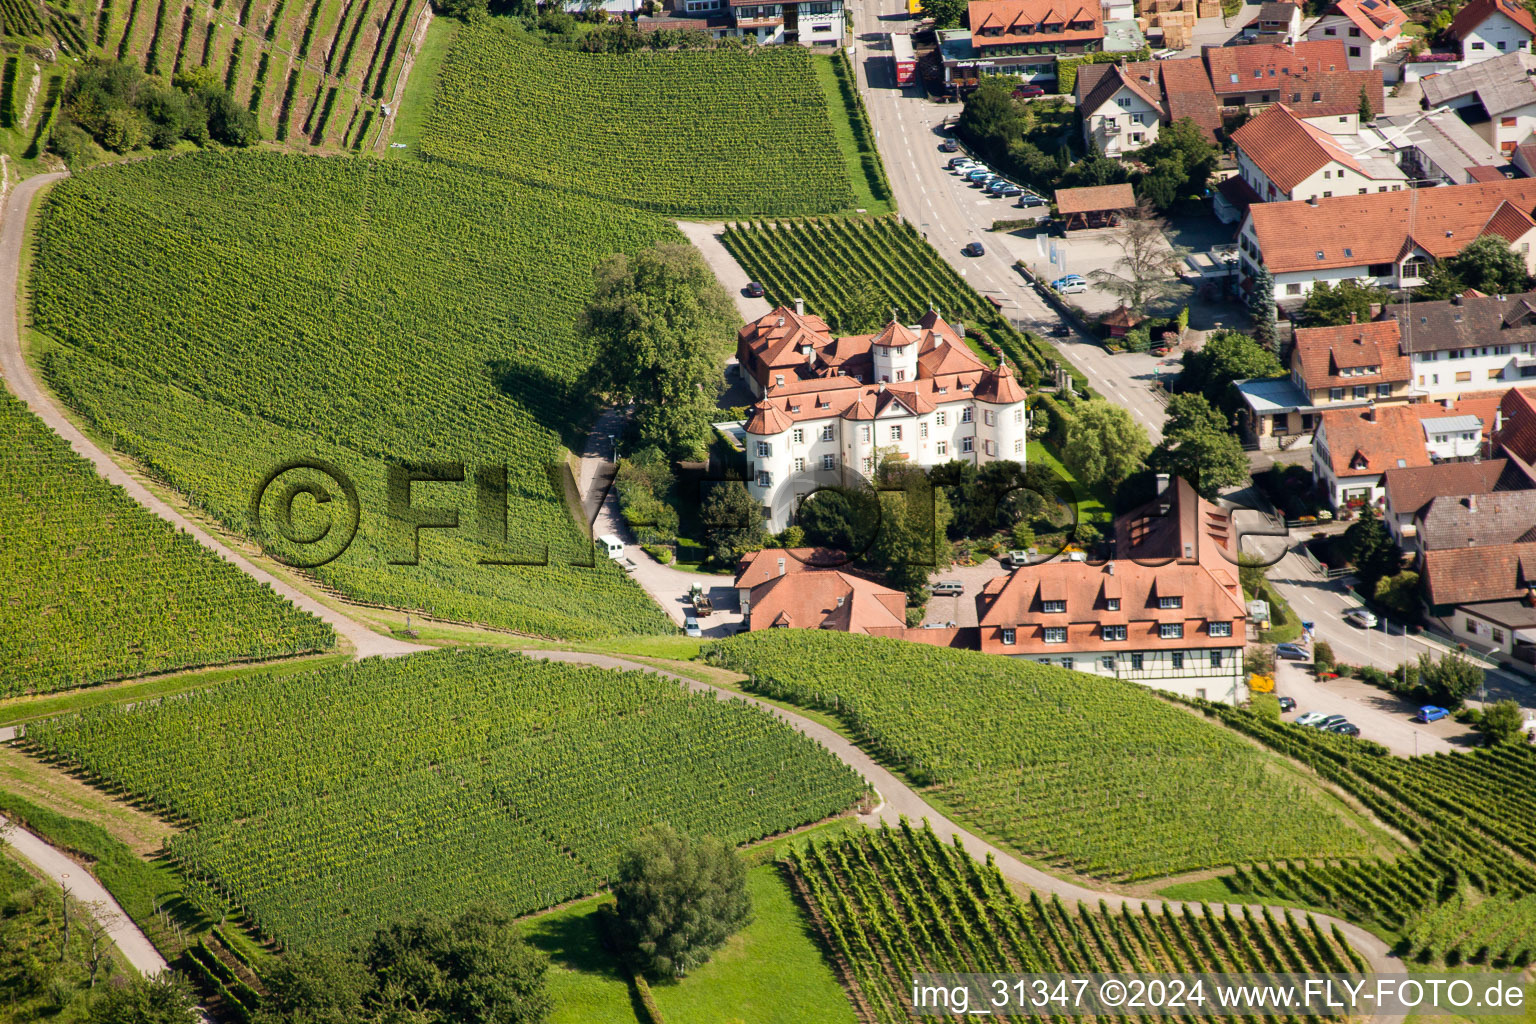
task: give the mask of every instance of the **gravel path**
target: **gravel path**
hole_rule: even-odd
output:
[[[1180,902],[1143,899],[1093,890],[1042,871],[985,842],[949,820],[900,779],[880,765],[856,745],[825,726],[758,699],[619,657],[570,651],[525,650],[523,654],[542,659],[607,668],[653,672],[678,681],[691,690],[746,701],[763,708],[817,742],[858,773],[875,789],[881,799],[875,810],[858,818],[866,825],[877,826],[883,822],[895,823],[903,816],[914,822],[926,819],[936,835],[947,843],[957,838],[968,853],[980,861],[991,855],[1004,876],[1045,894],[1055,894],[1068,903],[1106,904],[1113,910],[1125,906],[1138,911],[1147,906],[1159,912],[1165,903],[1177,913],[1185,905]],[[1381,939],[1356,925],[1320,914],[1312,915],[1322,926],[1335,925],[1376,974],[1400,973],[1406,969]],[[1378,1024],[1398,1024],[1403,1015],[1381,1014],[1372,1019]],[[1235,913],[1241,905],[1232,905]]]
[[[32,833],[0,818],[0,839],[88,908],[132,966],[145,976],[152,977],[166,969],[166,963],[146,937],[128,917],[104,887],[85,869]]]
[[[292,602],[295,606],[323,620],[354,645],[358,657],[401,655],[429,649],[400,641],[379,634],[263,570],[203,530],[170,505],[155,496],[76,429],[48,395],[40,389],[22,355],[18,328],[19,312],[16,299],[18,268],[28,208],[41,187],[65,177],[61,172],[31,177],[17,186],[5,202],[3,223],[0,227],[0,370],[9,389],[37,416],[70,444],[74,451],[92,463],[103,478],[119,486],[139,504],[191,536],[209,550]]]

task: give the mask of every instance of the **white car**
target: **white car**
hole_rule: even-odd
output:
[[[685,617],[684,627],[685,633],[688,637],[702,637],[702,631],[698,620],[696,616],[690,614]]]
[[[1364,608],[1355,608],[1346,612],[1343,616],[1344,620],[1363,629],[1373,629],[1380,623],[1378,617],[1372,612]]]
[[[1312,726],[1326,719],[1328,716],[1320,712],[1306,712],[1294,720],[1294,724],[1301,726]]]

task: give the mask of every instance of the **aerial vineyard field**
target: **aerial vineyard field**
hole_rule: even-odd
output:
[[[356,599],[545,635],[588,636],[671,631],[666,615],[606,558],[595,559],[561,496],[562,432],[576,445],[592,399],[571,390],[588,357],[571,329],[599,258],[680,237],[672,226],[636,212],[530,190],[511,181],[443,168],[266,154],[202,154],[98,170],[60,182],[39,212],[31,310],[36,328],[61,343],[44,357],[45,375],[65,400],[94,422],[98,432],[230,527],[252,536],[251,499],[264,476],[288,460],[318,457],[342,469],[359,491],[358,535],[342,557],[313,571],[320,582]],[[458,509],[459,530],[421,530],[419,564],[394,564],[411,558],[411,531],[389,520],[388,464],[461,462],[464,482],[416,484],[412,505]],[[482,544],[479,489],[490,468],[505,465],[507,483],[490,508],[505,508],[504,545]],[[300,514],[325,511],[300,500]]]
[[[1312,766],[1324,776],[1355,795],[1379,817],[1418,843],[1414,852],[1389,861],[1369,860],[1331,864],[1270,862],[1239,870],[1227,883],[1236,893],[1278,895],[1340,910],[1402,936],[1399,952],[1427,963],[1470,963],[1527,966],[1536,956],[1536,873],[1530,866],[1536,830],[1530,795],[1536,791],[1536,751],[1523,746],[1403,759],[1356,741],[1268,720],[1245,710],[1207,706],[1205,712]]]
[[[709,648],[712,660],[747,674],[753,691],[837,714],[868,751],[888,759],[962,821],[1025,854],[1102,878],[1137,879],[1273,856],[1350,856],[1377,850],[1381,831],[1354,816],[1288,763],[1161,700],[1137,685],[1004,658],[868,637],[803,630],[770,630],[740,636]]]
[[[250,658],[271,658],[324,649],[335,644],[331,628],[290,604],[150,513],[98,476],[93,468],[6,391],[0,391],[0,522],[5,523],[5,543],[0,545],[0,696],[88,685],[110,679]]]
[[[958,848],[944,844],[928,828],[916,829],[904,821],[898,829],[866,830],[789,855],[787,869],[803,888],[828,944],[849,966],[859,990],[879,1024],[901,1024],[914,1019],[911,997],[913,975],[926,973],[1155,972],[1351,972],[1365,966],[1339,934],[1309,916],[1247,910],[1214,912],[1210,907],[1135,911],[1068,906],[1032,892],[1022,901],[992,864],[981,865]]]
[[[1017,331],[928,244],[909,223],[892,218],[864,219],[830,218],[727,225],[722,242],[752,279],[763,284],[770,303],[793,305],[794,298],[805,298],[808,309],[823,317],[834,330],[851,331],[856,327],[847,320],[849,311],[865,304],[868,293],[880,294],[907,324],[915,322],[933,304],[949,319],[966,321],[972,337],[992,344],[1019,367],[1032,364],[1043,371],[1060,358],[1041,340]]]
[[[291,944],[341,944],[372,931],[378,922],[424,909],[445,913],[482,898],[520,914],[592,891],[613,872],[619,847],[644,824],[665,821],[686,832],[744,842],[839,813],[863,796],[863,782],[818,745],[759,708],[686,691],[662,677],[537,661],[516,654],[452,650],[385,661],[375,659],[275,681],[256,673],[180,699],[130,709],[106,708],[29,725],[26,742],[39,754],[76,765],[196,825],[170,842],[170,852],[189,874],[250,913],[263,930]]]
[[[443,66],[420,148],[429,159],[482,167],[524,181],[675,215],[815,214],[852,208],[855,197],[831,125],[827,99],[813,73],[810,54],[796,45],[702,52],[645,52],[621,55],[582,54],[545,47],[500,24],[489,23],[461,30]]]

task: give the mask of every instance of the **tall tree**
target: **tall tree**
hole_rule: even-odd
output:
[[[150,981],[136,976],[124,986],[111,985],[92,1005],[87,1018],[89,1024],[192,1024],[199,1019],[189,986],[181,975],[167,971]]]
[[[690,838],[665,825],[657,825],[644,832],[621,854],[613,890],[616,897],[617,935],[643,972],[660,977],[680,977],[701,965],[734,933],[750,921],[752,911],[744,864],[731,846],[719,840]]]
[[[1214,501],[1222,488],[1241,484],[1249,479],[1250,467],[1241,443],[1228,426],[1224,416],[1199,393],[1184,393],[1170,398],[1162,442],[1150,453],[1149,462],[1153,469],[1187,479],[1203,497]]]
[[[1523,257],[1513,250],[1506,240],[1496,235],[1483,235],[1469,243],[1461,252],[1445,261],[1449,273],[1466,288],[1472,288],[1487,294],[1516,294],[1526,290],[1530,282]]]
[[[1170,244],[1165,234],[1167,223],[1147,203],[1141,203],[1133,215],[1127,218],[1113,243],[1122,254],[1111,269],[1101,268],[1091,271],[1089,276],[1130,308],[1139,312],[1153,299],[1183,288],[1178,277],[1189,249]]]
[[[1353,564],[1366,592],[1373,593],[1378,580],[1397,572],[1401,566],[1401,552],[1372,506],[1362,508],[1360,518],[1347,529],[1342,538],[1343,548],[1347,558]]]
[[[1067,430],[1062,453],[1063,460],[1084,485],[1092,486],[1101,482],[1115,486],[1141,467],[1152,447],[1145,429],[1134,421],[1126,409],[1097,399],[1078,404]]]
[[[1137,185],[1137,194],[1160,210],[1166,211],[1179,202],[1200,197],[1219,161],[1220,150],[1206,139],[1204,132],[1192,119],[1186,117],[1177,120],[1160,130],[1155,141],[1140,152],[1139,159],[1152,169],[1142,176]]]
[[[1202,393],[1213,406],[1226,409],[1230,404],[1232,381],[1284,376],[1284,370],[1273,352],[1257,343],[1255,339],[1235,331],[1216,331],[1208,335],[1201,350],[1184,353],[1179,383],[1180,389]]]
[[[653,444],[674,457],[698,460],[704,457],[716,398],[723,382],[722,363],[728,353],[738,317],[728,296],[692,246],[664,243],[631,256],[620,254],[607,258],[594,270],[596,292],[578,321],[578,331],[593,347],[594,359],[587,383],[590,390],[636,404],[635,427],[640,445]]]
[[[1363,125],[1373,121],[1375,117],[1375,110],[1369,93],[1363,83],[1359,94],[1357,112],[1359,123]]]
[[[1483,735],[1488,745],[1493,746],[1512,744],[1524,738],[1523,727],[1524,714],[1519,704],[1513,700],[1501,700],[1484,708],[1477,722],[1477,728]]]
[[[959,26],[968,9],[968,0],[922,0],[921,5],[922,16],[933,20],[935,29],[951,28]]]
[[[1383,301],[1385,294],[1383,289],[1359,283],[1353,279],[1342,279],[1335,286],[1326,281],[1316,282],[1301,309],[1308,326],[1334,326],[1349,323],[1352,317],[1360,323],[1371,319],[1373,304]]]
[[[744,483],[738,480],[726,480],[712,485],[700,504],[699,521],[705,532],[705,542],[712,560],[719,564],[729,564],[742,554],[760,547],[765,536],[761,508],[751,496]]]
[[[1279,356],[1279,338],[1274,297],[1274,280],[1267,267],[1261,267],[1253,279],[1253,286],[1248,299],[1248,311],[1250,315],[1253,337],[1262,346]]]

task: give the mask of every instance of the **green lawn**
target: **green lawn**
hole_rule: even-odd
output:
[[[853,1009],[818,948],[777,866],[769,863],[751,869],[747,877],[755,911],[753,921],[715,954],[707,964],[679,982],[652,984],[653,997],[665,1021],[721,1024],[738,1019],[756,1024],[853,1024]],[[639,1019],[627,980],[603,948],[596,933],[594,914],[612,898],[602,896],[523,922],[524,934],[531,944],[549,954],[553,965],[547,982],[556,1007],[547,1024],[635,1024]]]
[[[834,134],[843,157],[856,198],[856,208],[877,216],[895,211],[894,200],[877,198],[872,186],[869,167],[879,167],[880,156],[870,140],[855,129],[855,122],[859,117],[859,111],[850,101],[840,80],[835,62],[837,58],[830,55],[816,55],[812,62],[817,80],[826,95]],[[857,103],[856,90],[852,102]]]
[[[1112,517],[1110,509],[1111,500],[1101,487],[1090,488],[1078,482],[1073,473],[1039,441],[1030,441],[1027,446],[1026,463],[1039,463],[1050,467],[1062,479],[1069,481],[1076,497],[1076,510],[1079,521],[1108,522]]]
[[[421,48],[417,53],[401,99],[390,138],[390,144],[405,144],[406,148],[387,148],[384,153],[394,158],[415,160],[420,159],[418,144],[431,108],[441,65],[463,24],[455,18],[438,17],[431,22]]]

